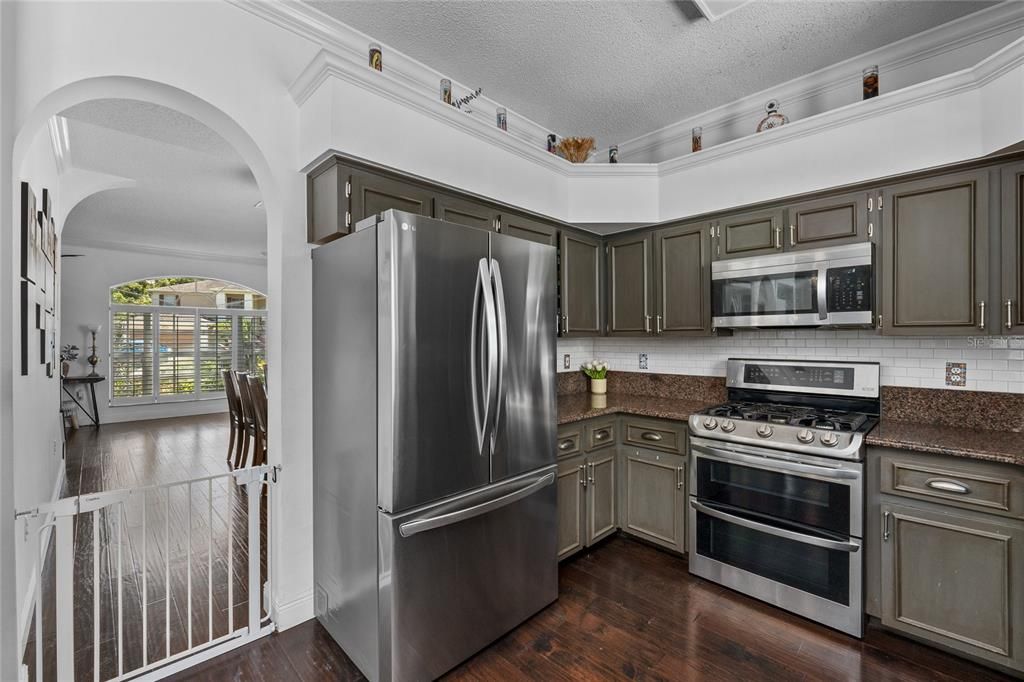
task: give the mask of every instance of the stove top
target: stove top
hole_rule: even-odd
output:
[[[835,431],[865,433],[877,423],[877,417],[860,412],[826,409],[821,409],[814,407],[763,402],[731,401],[705,410],[700,414],[722,419],[761,422]]]

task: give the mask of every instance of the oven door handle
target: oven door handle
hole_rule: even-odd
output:
[[[827,539],[783,529],[737,516],[715,509],[695,500],[690,501],[692,508],[701,513],[740,526],[768,534],[806,544],[817,546],[826,549],[851,553],[859,551],[860,545],[853,542],[845,542]]]
[[[771,470],[799,473],[803,473],[824,478],[840,480],[854,480],[862,477],[859,472],[848,469],[834,468],[793,462],[786,459],[772,457],[768,455],[747,454],[695,444],[691,444],[691,448],[697,453],[703,454],[721,460],[753,465],[763,468],[770,466]]]

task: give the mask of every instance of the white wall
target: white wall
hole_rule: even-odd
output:
[[[830,361],[878,361],[881,366],[881,383],[885,385],[1024,393],[1024,337],[916,337],[910,338],[882,337],[872,331],[850,330],[759,330],[736,332],[732,337],[712,338],[607,338],[558,340],[558,368],[562,367],[563,354],[570,353],[570,371],[578,371],[579,365],[590,359],[608,360],[612,370],[639,372],[639,353],[648,353],[648,373],[725,376],[727,358],[734,357],[791,358]],[[945,362],[964,362],[967,366],[967,384],[963,389],[945,386]]]
[[[63,270],[61,342],[78,345],[81,352],[78,360],[72,364],[71,374],[86,374],[91,370],[85,359],[89,354],[90,335],[87,330],[90,325],[103,324],[103,329],[97,336],[97,347],[101,362],[96,371],[108,377],[110,364],[108,355],[110,287],[128,281],[161,276],[194,276],[226,280],[265,292],[267,284],[266,266],[247,263],[191,259],[173,255],[107,250],[64,244],[65,252],[83,254],[83,258],[63,258]],[[109,381],[96,386],[101,422],[115,422],[227,411],[226,400],[218,399],[189,402],[109,406]],[[90,423],[80,414],[80,420],[83,425]],[[130,234],[130,226],[125,226],[126,234]],[[269,301],[268,306],[273,307],[275,302]]]

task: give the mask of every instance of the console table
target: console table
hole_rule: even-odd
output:
[[[65,394],[74,401],[77,406],[85,413],[96,427],[100,425],[97,400],[95,390],[95,385],[105,380],[105,377],[100,375],[92,376],[85,375],[83,376],[70,376],[62,377],[62,389]],[[91,404],[92,408],[91,412],[86,406],[82,404],[68,387],[74,385],[88,385],[91,399]]]

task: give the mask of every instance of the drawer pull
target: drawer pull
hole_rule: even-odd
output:
[[[560,450],[567,450],[573,447],[574,443],[574,439],[567,439],[560,442],[558,446]]]
[[[661,441],[663,438],[661,434],[654,432],[646,431],[641,434],[641,438],[648,441],[655,441],[653,442]]]
[[[940,491],[964,495],[970,493],[970,488],[966,485],[953,480],[936,478],[926,480],[926,487]]]
[[[609,437],[609,433],[607,429],[602,429],[594,433],[594,438],[599,441],[605,439]]]

